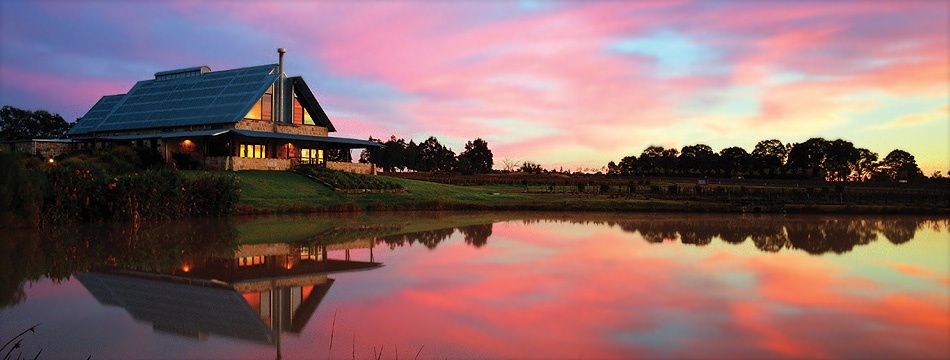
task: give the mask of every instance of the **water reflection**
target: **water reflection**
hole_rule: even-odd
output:
[[[156,331],[203,339],[210,334],[280,346],[280,334],[284,332],[300,333],[306,325],[335,280],[327,276],[338,272],[374,269],[382,264],[371,261],[360,261],[349,258],[341,260],[328,258],[328,252],[332,250],[373,249],[373,242],[353,242],[330,246],[279,244],[242,245],[228,257],[195,257],[184,259],[176,269],[164,272],[140,271],[127,268],[115,268],[78,274],[76,278],[101,304],[122,307],[136,320],[151,323]]]
[[[626,232],[640,233],[646,242],[655,243],[678,240],[684,244],[703,246],[711,243],[715,237],[726,243],[736,245],[751,239],[757,249],[767,252],[776,252],[786,249],[795,249],[818,255],[830,252],[838,254],[849,252],[856,246],[866,245],[877,240],[880,235],[897,246],[912,239],[918,229],[927,226],[939,229],[947,227],[950,220],[942,219],[857,217],[853,216],[822,217],[806,216],[759,216],[724,218],[720,216],[689,215],[683,216],[657,215],[653,216],[639,216],[635,219],[608,220],[604,223],[617,226]]]
[[[888,357],[910,348],[909,355],[944,355],[947,342],[947,277],[945,256],[921,256],[947,246],[931,240],[946,233],[950,220],[943,218],[868,216],[736,216],[684,214],[504,214],[446,214],[269,217],[80,229],[21,235],[0,242],[0,266],[5,315],[22,308],[37,292],[23,291],[24,285],[45,277],[72,284],[88,299],[147,325],[138,337],[113,335],[123,339],[111,347],[138,341],[173,345],[165,357],[178,357],[179,348],[191,349],[190,357],[261,357],[284,353],[303,358],[352,358],[365,358],[384,342],[388,349],[423,351],[421,358],[574,357],[623,358],[639,354],[643,357],[859,357],[863,354]],[[823,330],[851,339],[874,338],[871,350],[827,340]],[[162,357],[154,351],[125,348],[126,357]],[[31,315],[29,320],[58,327],[57,318]],[[327,346],[336,325],[337,346]],[[151,333],[174,334],[155,341]],[[57,301],[60,308],[79,300]],[[850,256],[816,256],[853,252]],[[383,358],[396,358],[390,350]]]

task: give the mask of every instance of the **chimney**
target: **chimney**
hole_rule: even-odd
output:
[[[284,70],[283,71],[284,59],[283,61],[285,52],[286,54],[286,49],[284,48],[278,48],[277,50],[279,55],[279,59],[278,72],[282,74]]]

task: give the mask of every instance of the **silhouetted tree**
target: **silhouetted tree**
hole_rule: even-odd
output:
[[[684,146],[680,152],[678,158],[678,164],[681,174],[692,175],[710,175],[717,167],[718,156],[709,145],[702,144],[696,144],[698,145]]]
[[[720,151],[719,156],[719,167],[725,175],[732,177],[743,175],[748,171],[751,163],[751,155],[742,148],[738,147],[729,147]]]
[[[493,155],[486,141],[479,138],[466,143],[465,148],[458,156],[459,170],[464,173],[471,174],[483,174],[491,172],[493,164]]]
[[[775,139],[765,140],[758,142],[751,154],[752,168],[754,172],[766,177],[775,176],[785,163],[788,153],[787,147],[779,140]]]
[[[455,170],[457,162],[454,152],[438,142],[437,137],[431,136],[425,141],[417,146],[416,170],[430,172],[450,172]]]
[[[68,123],[58,114],[52,114],[44,110],[31,111],[19,109],[11,106],[3,106],[0,110],[0,141],[9,140],[17,140],[37,138],[61,138],[65,137],[65,133],[72,127],[73,123]]]
[[[878,169],[892,180],[914,180],[923,178],[923,173],[919,168],[913,155],[905,151],[899,149],[895,149],[888,154],[878,165]]]
[[[352,155],[350,149],[328,149],[326,153],[326,161],[343,162],[352,162]]]
[[[822,138],[812,138],[802,143],[797,143],[792,146],[788,153],[788,158],[785,166],[786,170],[786,174],[793,174],[798,177],[824,179],[825,173],[823,166],[830,142]]]
[[[826,180],[840,182],[847,181],[851,176],[852,171],[857,165],[861,158],[861,154],[858,149],[854,147],[853,143],[840,139],[827,143],[825,156],[822,165],[826,173]]]

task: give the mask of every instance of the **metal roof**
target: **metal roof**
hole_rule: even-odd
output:
[[[129,141],[133,140],[152,139],[179,138],[192,137],[215,136],[228,133],[229,129],[213,129],[211,130],[190,131],[184,132],[173,132],[161,133],[143,134],[127,135],[101,136],[95,137],[95,139],[104,140]]]
[[[241,121],[255,103],[280,76],[276,71],[277,64],[264,65],[230,70],[210,72],[197,76],[161,80],[155,79],[139,81],[127,94],[105,96],[69,131],[67,135],[81,135],[95,132],[118,131],[235,123]]]
[[[157,139],[215,136],[225,135],[231,133],[242,136],[254,138],[262,138],[318,142],[330,144],[342,148],[347,147],[341,145],[351,145],[356,148],[379,147],[384,146],[380,143],[364,140],[338,137],[320,136],[314,136],[293,134],[232,129],[213,129],[209,130],[145,134],[129,135],[101,136],[95,137],[95,139],[102,140],[126,141],[148,139]]]

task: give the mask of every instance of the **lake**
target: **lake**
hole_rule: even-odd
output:
[[[242,358],[329,359],[558,358],[583,359],[637,358],[950,358],[950,219],[906,216],[875,216],[532,213],[409,213],[397,215],[360,214],[256,217],[57,229],[45,233],[7,232],[0,244],[0,343],[16,338],[22,343],[11,356],[57,358]],[[35,331],[16,336],[36,324]]]

